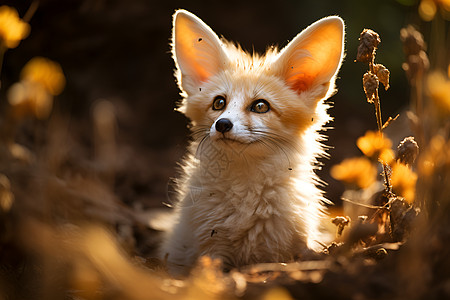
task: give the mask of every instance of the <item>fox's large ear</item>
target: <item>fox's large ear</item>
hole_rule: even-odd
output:
[[[314,23],[297,35],[281,52],[274,65],[276,71],[281,77],[285,79],[289,86],[298,93],[314,88],[319,85],[323,85],[325,89],[323,89],[324,97],[327,92],[329,86],[333,86],[335,77],[342,61],[344,50],[344,24],[341,18],[333,16],[322,19]]]
[[[227,59],[225,52],[222,48],[220,39],[217,36],[204,22],[190,12],[183,10],[179,10],[174,14],[173,25],[173,56],[177,67],[179,83],[182,88],[189,93],[192,89],[196,88],[203,82],[207,81],[212,75],[216,74]]]

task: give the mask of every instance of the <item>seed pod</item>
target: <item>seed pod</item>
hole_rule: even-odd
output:
[[[376,64],[372,67],[374,67],[374,72],[378,78],[380,82],[384,85],[386,91],[389,87],[389,80],[390,72],[384,65],[380,64]]]
[[[331,220],[333,224],[337,226],[337,231],[336,236],[339,237],[341,236],[345,226],[349,225],[350,221],[350,217],[337,216]]]
[[[356,60],[358,62],[372,62],[376,50],[381,40],[376,32],[370,29],[365,29],[360,33],[359,43]]]
[[[369,103],[373,103],[374,99],[378,98],[378,92],[379,80],[377,76],[369,72],[366,72],[363,76],[363,86],[366,96],[367,100]]]
[[[403,164],[411,166],[415,161],[418,155],[419,151],[419,147],[413,136],[411,136],[403,139],[400,143],[397,148],[397,155],[396,160]]]
[[[420,210],[416,208],[409,204],[401,197],[396,196],[395,198],[390,200],[390,210],[391,231],[390,233],[394,241],[404,241],[411,231],[412,230],[414,221],[416,220],[420,212]]]

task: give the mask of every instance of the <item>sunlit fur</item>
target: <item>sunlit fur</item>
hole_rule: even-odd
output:
[[[257,262],[284,262],[291,261],[306,248],[317,249],[321,239],[320,226],[323,216],[323,204],[326,200],[318,187],[319,181],[313,170],[317,167],[317,158],[324,155],[324,149],[320,142],[323,138],[318,132],[330,119],[326,111],[329,106],[323,102],[334,92],[334,80],[342,59],[343,24],[336,16],[333,20],[342,36],[336,38],[340,51],[333,62],[337,66],[326,74],[314,75],[305,90],[295,90],[288,84],[287,71],[293,59],[288,49],[292,43],[282,50],[271,48],[262,56],[245,52],[233,44],[217,38],[208,27],[193,15],[185,11],[178,11],[175,15],[174,27],[184,22],[202,34],[201,42],[211,43],[205,48],[206,54],[192,56],[201,63],[204,55],[209,56],[204,69],[190,62],[192,50],[176,47],[177,37],[174,32],[174,58],[177,64],[176,76],[184,99],[179,108],[191,121],[192,140],[189,153],[183,163],[183,174],[177,182],[178,201],[175,205],[176,220],[167,235],[161,249],[161,256],[166,257],[169,270],[175,274],[186,274],[199,256],[206,255],[221,259],[226,267],[236,267]],[[270,111],[260,114],[250,110],[252,103],[259,99],[265,99],[270,105]],[[215,121],[227,117],[233,124],[233,128],[224,134],[215,130]],[[223,110],[212,110],[213,99],[219,95],[225,97],[227,104]],[[307,31],[301,39],[309,38]]]

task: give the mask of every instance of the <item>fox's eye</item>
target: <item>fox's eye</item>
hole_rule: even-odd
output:
[[[269,111],[270,110],[270,106],[268,102],[266,100],[260,99],[253,102],[250,109],[252,112],[261,113],[265,113]]]
[[[214,99],[212,107],[213,110],[223,110],[226,105],[226,101],[224,97],[222,96],[216,96]]]

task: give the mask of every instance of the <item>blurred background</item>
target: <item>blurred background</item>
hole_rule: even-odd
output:
[[[0,298],[17,299],[103,299],[98,292],[104,290],[105,299],[148,299],[149,291],[167,300],[167,292],[177,299],[176,292],[184,283],[167,281],[156,272],[144,272],[142,266],[161,271],[165,264],[154,258],[161,223],[152,212],[163,208],[174,199],[173,181],[189,140],[186,117],[173,110],[181,97],[173,76],[174,64],[170,51],[172,16],[176,9],[185,8],[204,20],[218,35],[241,44],[244,49],[261,53],[270,45],[282,47],[308,25],[325,16],[340,15],[346,22],[346,56],[337,81],[338,93],[330,99],[335,105],[329,112],[334,118],[327,133],[330,159],[322,159],[323,167],[318,173],[325,182],[326,197],[339,207],[344,186],[330,176],[330,168],[346,158],[363,155],[355,144],[357,138],[377,128],[373,105],[367,103],[361,82],[368,65],[355,62],[359,35],[364,28],[374,29],[382,37],[375,60],[390,69],[390,90],[379,89],[383,120],[401,114],[385,131],[395,146],[406,136],[411,134],[405,111],[409,109],[410,88],[401,64],[405,61],[399,30],[411,23],[424,34],[424,40],[429,44],[430,69],[448,72],[448,64],[450,5],[448,0],[397,0],[235,1],[62,0],[2,0],[0,5],[12,6],[29,24],[31,32],[6,48],[5,34],[13,32],[14,25],[0,21],[0,57],[4,52],[0,80]],[[403,294],[405,283],[411,285],[411,295],[416,296],[416,291],[430,274],[445,274],[442,289],[448,294],[448,265],[436,263],[441,273],[422,267],[423,256],[405,256],[402,267],[386,260],[387,271],[395,271],[407,266],[403,277],[378,275],[361,268],[349,278],[337,273],[324,281],[325,287],[301,286],[334,296],[335,291],[344,291],[339,299],[364,298],[354,290],[377,292],[388,287]],[[193,291],[220,290],[228,282],[216,264],[204,260],[205,273],[184,287],[194,286]],[[448,241],[449,231],[433,241],[426,232],[415,241],[428,253],[426,239],[448,260],[448,246],[436,241]],[[446,178],[437,172],[422,178],[439,195]],[[447,104],[449,77],[437,82],[439,101]],[[421,117],[437,129],[447,121],[436,118],[439,113]],[[450,215],[441,205],[449,200],[443,192],[436,208],[438,217]],[[439,142],[429,156],[442,156],[447,144]],[[262,276],[260,285],[253,286],[260,292],[260,286],[271,287]],[[42,59],[31,60],[38,55],[60,64],[64,77],[58,65]],[[4,18],[9,12],[0,6],[0,17]],[[31,90],[39,84],[43,95]],[[210,294],[191,299],[213,299]],[[366,285],[354,284],[358,280],[368,280]],[[40,111],[29,110],[41,103]],[[27,87],[33,92],[24,99]],[[397,286],[398,278],[406,280]],[[119,289],[124,297],[115,295]],[[437,263],[436,256],[428,254]]]
[[[6,51],[1,76],[0,107],[6,110],[6,93],[9,86],[18,81],[22,67],[34,56],[44,56],[61,64],[67,82],[64,91],[55,99],[52,116],[58,116],[59,122],[38,123],[30,122],[23,124],[17,136],[17,142],[34,149],[45,144],[45,137],[32,134],[36,127],[44,129],[56,124],[62,132],[58,144],[70,147],[68,151],[80,161],[96,158],[95,132],[95,105],[105,100],[113,106],[115,121],[116,156],[112,159],[122,165],[114,176],[113,193],[126,205],[147,209],[162,206],[171,200],[171,179],[177,175],[177,164],[185,153],[188,138],[187,119],[173,110],[180,98],[173,74],[174,64],[170,55],[171,18],[176,9],[183,8],[193,12],[209,25],[218,35],[241,44],[244,49],[261,53],[270,45],[283,46],[306,26],[325,16],[340,15],[346,22],[346,57],[337,81],[338,93],[331,98],[335,105],[329,112],[335,119],[329,126],[334,129],[327,131],[331,159],[323,159],[324,167],[318,174],[328,184],[325,188],[327,197],[338,205],[344,187],[329,175],[330,167],[348,157],[361,154],[354,141],[368,130],[377,128],[373,107],[366,102],[362,86],[362,77],[368,65],[354,62],[360,32],[365,28],[371,28],[380,34],[382,41],[375,61],[383,64],[391,71],[391,87],[387,92],[379,89],[384,120],[406,109],[409,101],[409,86],[401,66],[404,59],[399,33],[401,28],[410,23],[427,30],[431,25],[419,18],[417,0],[385,0],[371,1],[349,0],[287,1],[196,1],[100,0],[41,0],[30,21],[31,33],[17,48]],[[16,8],[22,18],[34,1],[7,0],[2,3]],[[392,138],[395,146],[409,131],[408,126],[400,120],[394,126],[399,133]],[[84,169],[81,163],[73,169]]]

